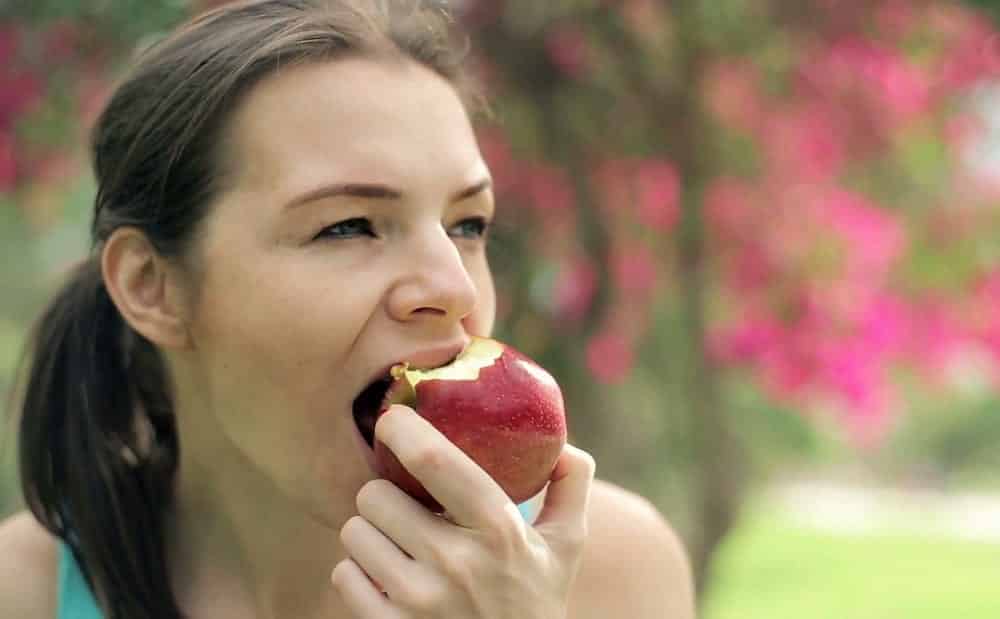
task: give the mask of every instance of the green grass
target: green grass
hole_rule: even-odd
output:
[[[705,601],[701,619],[1000,619],[1000,544],[891,534],[849,536],[804,529],[771,514],[759,513],[751,516],[722,546],[712,586]]]

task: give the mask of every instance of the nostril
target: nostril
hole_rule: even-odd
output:
[[[447,314],[447,311],[443,309],[434,307],[421,307],[414,310],[414,314],[426,314],[437,315],[442,316]]]

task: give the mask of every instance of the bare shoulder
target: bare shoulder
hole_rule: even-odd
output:
[[[592,490],[588,515],[588,536],[579,573],[571,594],[569,612],[570,619],[589,619],[601,617],[616,617],[672,619],[693,619],[695,615],[694,589],[691,570],[686,551],[679,537],[653,504],[644,498],[611,483],[595,480]]]
[[[26,619],[52,619],[56,613],[56,596],[57,546],[54,537],[40,525],[30,512],[24,511],[13,515],[0,522],[0,617],[18,617]]]

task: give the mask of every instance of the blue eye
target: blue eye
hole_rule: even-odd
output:
[[[316,239],[324,238],[335,239],[340,239],[353,238],[359,236],[375,236],[374,230],[371,221],[365,218],[352,218],[329,226],[320,231],[316,236]]]
[[[486,237],[489,227],[489,223],[484,217],[473,217],[461,221],[450,229],[449,234],[467,239],[480,239]]]

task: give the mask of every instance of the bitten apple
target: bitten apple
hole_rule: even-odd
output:
[[[497,340],[474,337],[463,352],[450,364],[430,370],[410,369],[407,364],[396,365],[392,371],[394,380],[385,396],[379,416],[395,403],[410,406],[471,458],[497,482],[514,502],[523,502],[543,490],[566,441],[567,433],[563,399],[559,386],[550,374],[526,356]],[[432,511],[440,512],[444,509],[405,468],[384,444],[376,440],[373,446],[378,475],[393,482]]]

